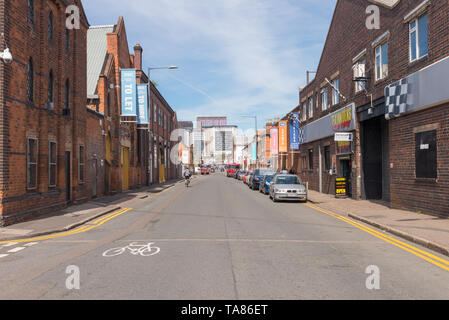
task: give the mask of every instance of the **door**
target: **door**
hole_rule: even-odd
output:
[[[129,189],[129,149],[124,147],[122,149],[121,159],[122,157],[122,191],[125,191]]]
[[[348,159],[342,159],[340,162],[340,176],[341,178],[345,178],[347,182],[347,195],[348,197],[352,197],[352,186],[351,184],[352,162],[350,158]]]
[[[71,153],[69,152],[65,152],[65,164],[66,184],[66,201],[69,202],[70,202],[71,198],[71,169],[70,171],[71,165],[70,167],[71,159]]]

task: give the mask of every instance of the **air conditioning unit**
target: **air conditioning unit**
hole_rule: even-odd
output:
[[[54,102],[47,102],[46,106],[48,110],[49,110],[53,111],[54,109]]]

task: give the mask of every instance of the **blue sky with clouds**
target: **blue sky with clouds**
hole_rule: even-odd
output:
[[[134,0],[130,1],[114,0],[84,0],[83,4],[91,25],[102,25],[115,24],[120,15],[124,16],[130,48],[139,42],[144,50],[144,67],[178,65],[180,70],[154,70],[150,76],[159,84],[158,88],[178,114],[178,120],[194,120],[198,116],[227,116],[229,124],[234,124],[245,130],[255,125],[253,120],[241,118],[242,115],[257,115],[259,128],[263,127],[267,119],[284,115],[298,104],[299,87],[306,83],[306,70],[316,70],[337,0],[150,0]]]

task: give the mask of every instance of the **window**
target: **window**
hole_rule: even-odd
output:
[[[154,111],[154,122],[157,122],[157,106],[155,105],[153,105]]]
[[[305,102],[303,103],[302,114],[302,121],[306,121],[307,119],[307,103]]]
[[[375,48],[375,66],[376,64],[375,73],[375,77],[376,81],[386,78],[388,75],[388,43],[385,43]]]
[[[314,112],[314,106],[313,95],[309,100],[309,118],[313,118]]]
[[[57,146],[56,142],[49,141],[49,187],[55,187],[57,183],[57,150],[56,146]]]
[[[434,130],[416,134],[416,149],[415,153],[416,161],[416,178],[423,178],[436,179],[438,175],[437,174],[437,155],[436,134],[436,130]]]
[[[327,110],[329,106],[328,101],[328,89],[329,88],[325,87],[321,89],[321,95],[322,109],[323,111]]]
[[[53,14],[51,10],[50,12],[48,22],[48,36],[50,41],[54,40],[53,39]]]
[[[108,91],[107,98],[107,113],[108,117],[111,117],[111,101],[110,94]]]
[[[79,172],[79,182],[80,184],[84,183],[85,161],[85,156],[84,147],[85,146],[81,145],[79,147],[79,168],[78,166]]]
[[[325,171],[329,172],[331,168],[330,159],[330,146],[325,146],[324,149],[324,155]]]
[[[38,159],[38,140],[34,138],[28,138],[27,141],[27,189],[29,190],[33,190],[37,188],[37,181]]]
[[[308,157],[304,156],[302,158],[302,168],[303,170],[307,170],[307,158]]]
[[[32,25],[34,25],[34,1],[32,0],[28,0],[28,22]]]
[[[54,94],[54,84],[53,73],[54,72],[50,71],[48,82],[48,102],[53,102]]]
[[[423,57],[428,54],[428,15],[424,13],[421,17],[410,22],[409,27],[410,56],[410,62],[412,62]]]
[[[313,170],[313,149],[309,149],[308,151],[309,169],[312,170]]]
[[[365,72],[365,59],[360,59],[353,67],[353,71],[354,79],[359,78],[364,78],[366,77]],[[355,92],[357,93],[366,88],[366,85],[365,81],[355,81]]]
[[[339,104],[339,92],[333,88],[332,89],[332,105],[334,106]],[[331,82],[334,87],[339,90],[339,79],[336,79]]]
[[[28,102],[33,102],[34,100],[34,74],[33,61],[31,57],[29,60],[27,71],[27,94]]]
[[[67,78],[65,85],[65,107],[66,109],[70,109],[70,86],[69,81]]]

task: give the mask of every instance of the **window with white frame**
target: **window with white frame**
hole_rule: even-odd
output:
[[[309,118],[313,118],[314,112],[314,102],[313,97],[312,95],[309,99]]]
[[[356,62],[353,67],[353,73],[354,79],[359,78],[366,78],[365,67],[366,62],[365,58],[363,58]],[[365,81],[355,81],[355,91],[356,93],[361,91],[365,89],[366,85]]]
[[[324,111],[328,109],[329,108],[328,93],[328,89],[329,88],[325,87],[321,89],[321,96],[322,110]]]
[[[332,91],[332,106],[338,105],[339,103],[339,93],[340,92],[336,91],[339,90],[339,79],[335,79],[331,82],[333,86]],[[334,89],[338,89],[336,90]]]
[[[375,48],[375,66],[376,64],[375,73],[375,77],[376,81],[386,78],[388,75],[388,43],[383,43],[385,44],[380,45]]]
[[[409,24],[409,39],[410,63],[425,56],[428,54],[428,17],[427,13],[416,19],[412,20]]]
[[[37,175],[38,165],[38,139],[34,138],[28,138],[27,141],[27,189],[29,190],[33,190],[37,188],[37,179],[38,173]]]
[[[49,187],[56,187],[57,181],[57,146],[56,142],[50,140],[49,145],[49,156],[48,154],[49,160]]]
[[[84,145],[80,145],[79,148],[79,157],[78,161],[79,165],[78,167],[79,171],[78,178],[79,176],[79,183],[82,184],[85,182],[85,152]]]
[[[154,110],[154,122],[157,122],[157,105],[154,104],[153,106]]]
[[[302,121],[306,121],[307,119],[307,103],[305,102],[303,103],[302,114]]]

